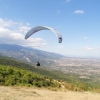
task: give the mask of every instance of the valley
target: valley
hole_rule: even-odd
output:
[[[32,65],[33,66],[35,66],[36,62],[39,61],[41,65],[40,68],[46,69],[49,70],[58,72],[66,74],[64,75],[62,74],[60,75],[64,77],[62,79],[67,76],[69,77],[69,78],[64,80],[67,80],[71,77],[72,78],[75,80],[81,81],[79,80],[85,80],[85,82],[90,84],[91,83],[93,82],[95,86],[96,82],[98,85],[100,82],[100,59],[92,58],[82,58],[68,57],[58,54],[50,52],[47,52],[40,50],[29,48],[24,47],[16,45],[2,44],[0,44],[0,55],[11,57],[21,61]],[[31,67],[30,69],[32,69]],[[61,80],[61,77],[60,78]]]

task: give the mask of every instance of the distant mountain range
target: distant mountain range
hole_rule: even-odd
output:
[[[63,56],[59,54],[48,52],[44,51],[31,48],[21,46],[17,45],[5,44],[0,44],[0,55],[11,57],[15,58],[19,60],[25,61],[25,62],[33,64],[33,65],[38,61],[42,64],[40,65],[45,67],[50,66],[55,66],[56,64],[55,60],[58,60],[64,57],[65,56]]]
[[[37,61],[39,61],[41,65],[40,67],[46,68],[52,70],[56,70],[58,72],[60,71],[67,74],[68,75],[73,75],[73,74],[77,76],[78,78],[83,79],[87,79],[85,80],[89,79],[90,81],[90,78],[92,83],[92,81],[99,82],[100,82],[100,59],[92,59],[82,58],[66,57],[59,54],[48,52],[44,51],[31,48],[27,48],[22,46],[16,45],[4,44],[0,44],[0,55],[9,57],[17,59],[17,60],[25,62],[33,65],[33,66],[35,65]],[[12,63],[13,65],[13,62]],[[29,69],[29,66],[28,67]]]
[[[35,65],[37,61],[39,61],[41,65],[41,67],[44,67],[48,69],[61,71],[65,73],[73,73],[83,75],[91,75],[93,73],[99,74],[100,72],[100,59],[79,58],[71,57],[66,57],[62,55],[54,53],[44,51],[31,48],[29,48],[17,45],[4,44],[0,44],[0,55],[14,58],[18,60],[23,61],[30,64]]]

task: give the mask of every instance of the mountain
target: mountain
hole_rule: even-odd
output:
[[[36,65],[34,64],[38,61],[42,64],[40,65],[45,67],[49,66],[55,66],[56,64],[55,60],[58,60],[64,57],[65,56],[63,56],[59,54],[48,52],[44,51],[31,48],[21,46],[17,45],[5,44],[0,44],[0,55],[2,55],[15,58],[19,60],[26,61],[24,62],[30,63],[34,65]]]

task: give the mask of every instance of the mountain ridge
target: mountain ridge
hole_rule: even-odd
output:
[[[49,66],[53,64],[55,65],[56,63],[52,60],[57,60],[65,56],[58,54],[50,52],[48,52],[32,48],[25,47],[17,45],[5,44],[0,44],[0,54],[6,56],[15,58],[29,63],[34,64],[38,61],[41,62],[42,67],[43,66]]]

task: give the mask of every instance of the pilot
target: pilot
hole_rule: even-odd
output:
[[[37,61],[36,66],[40,66],[40,63],[38,62]]]

